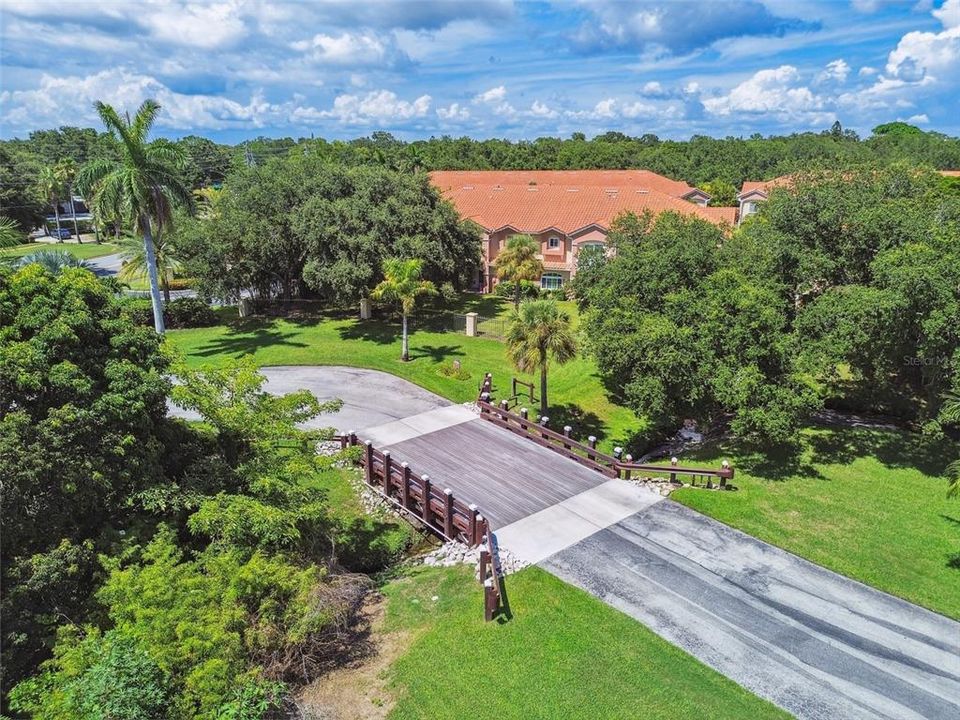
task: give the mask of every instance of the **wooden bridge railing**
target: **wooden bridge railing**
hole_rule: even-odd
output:
[[[463,503],[455,498],[451,489],[435,485],[427,474],[419,475],[414,473],[406,462],[396,463],[389,452],[377,450],[370,441],[360,442],[355,433],[339,437],[343,448],[360,445],[362,449],[360,460],[366,483],[403,512],[415,518],[444,539],[461,542],[472,547],[479,545],[487,533],[486,520],[480,513],[476,505]]]
[[[547,417],[531,421],[525,408],[518,413],[511,412],[507,400],[495,405],[492,397],[492,374],[486,373],[477,402],[481,418],[529,439],[584,466],[613,478],[630,478],[633,473],[647,473],[667,475],[673,483],[679,475],[691,477],[694,485],[698,477],[704,479],[707,487],[712,487],[714,478],[719,481],[719,487],[726,488],[727,482],[734,477],[734,469],[725,462],[721,468],[682,467],[672,458],[670,465],[633,463],[630,455],[622,455],[618,452],[611,456],[596,450],[597,438],[591,435],[585,445],[572,438],[572,428],[566,425],[561,433],[546,427]]]

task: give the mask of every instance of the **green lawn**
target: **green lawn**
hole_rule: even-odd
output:
[[[924,443],[918,436],[896,431],[817,428],[803,431],[795,451],[751,453],[730,446],[697,455],[712,464],[729,457],[735,467],[738,492],[720,493],[684,489],[670,497],[741,530],[847,576],[960,620],[960,501],[945,498],[944,465],[960,451],[949,443]]]
[[[17,257],[45,250],[65,250],[80,259],[89,259],[119,252],[117,246],[107,243],[98,244],[90,242],[81,244],[75,243],[29,243],[11,248],[0,250],[0,254]]]
[[[171,344],[184,352],[191,365],[214,364],[228,358],[251,354],[260,365],[345,365],[377,369],[397,375],[457,402],[473,400],[484,372],[492,372],[501,396],[509,393],[509,378],[517,374],[507,361],[503,343],[483,338],[470,338],[454,333],[415,331],[410,336],[411,362],[399,361],[401,341],[398,325],[375,321],[360,322],[352,317],[327,315],[300,319],[256,319],[204,328],[169,331],[168,337]],[[615,404],[609,399],[591,359],[578,358],[566,365],[553,367],[550,372],[551,426],[561,428],[565,423],[573,426],[577,437],[596,435],[605,449],[625,442],[643,427],[632,411]],[[459,359],[470,379],[460,380],[439,374],[440,365]]]
[[[507,578],[506,588],[514,618],[503,624],[482,621],[482,594],[470,567],[445,569],[420,569],[387,585],[387,630],[407,630],[413,638],[407,651],[387,671],[398,700],[389,717],[395,719],[452,720],[479,714],[501,720],[536,718],[599,720],[626,718],[664,719],[785,718],[789,715],[748,692],[647,630],[644,626],[580,590],[566,584],[535,567]]]
[[[946,500],[942,466],[960,451],[942,444],[924,448],[916,437],[896,431],[804,430],[796,452],[771,451],[757,455],[729,446],[699,457],[712,465],[727,457],[736,465],[738,493],[711,493],[683,490],[672,497],[728,524],[838,572],[953,617],[960,617],[960,501]],[[416,332],[411,336],[411,363],[399,362],[400,340],[397,326],[329,316],[299,320],[261,320],[167,333],[171,344],[185,352],[188,363],[199,365],[251,353],[261,365],[302,364],[341,364],[389,371],[459,403],[473,398],[483,372],[491,371],[502,389],[513,372],[506,360],[502,342],[447,333]],[[572,424],[576,436],[597,435],[606,449],[624,442],[641,427],[634,414],[610,401],[590,359],[580,359],[551,371],[551,414],[553,427]],[[455,358],[471,376],[466,381],[439,375],[439,366]]]

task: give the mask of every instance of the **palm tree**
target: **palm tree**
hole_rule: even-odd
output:
[[[156,101],[149,99],[143,102],[133,118],[122,118],[112,106],[97,101],[95,108],[108,131],[120,141],[120,160],[98,159],[86,164],[77,176],[77,185],[86,198],[92,198],[92,207],[100,217],[119,218],[130,223],[143,237],[145,263],[150,283],[155,329],[161,335],[164,331],[163,312],[153,234],[154,224],[160,233],[171,224],[173,206],[179,204],[192,211],[194,204],[190,190],[180,178],[178,170],[186,158],[179,147],[166,140],[147,141],[147,137],[161,107]]]
[[[942,421],[949,423],[960,423],[960,394],[954,393],[947,393],[944,399],[944,404],[941,410],[940,417]],[[954,497],[960,494],[960,459],[958,459],[948,465],[946,472],[949,484],[947,493],[948,497]]]
[[[40,169],[38,180],[38,185],[46,201],[52,205],[54,210],[57,232],[57,241],[62,243],[59,209],[59,202],[63,193],[63,185],[60,175],[54,167],[46,166]]]
[[[54,171],[60,179],[62,186],[65,190],[70,203],[70,209],[73,220],[74,230],[78,243],[82,245],[78,224],[76,217],[76,207],[73,199],[76,176],[78,171],[76,163],[72,158],[66,158],[59,161],[55,167]]]
[[[418,259],[409,259],[391,258],[384,261],[385,279],[372,291],[371,296],[374,300],[386,300],[400,303],[402,315],[402,351],[401,360],[409,362],[408,333],[408,316],[414,311],[417,297],[436,294],[434,283],[421,279],[422,261]]]
[[[508,239],[506,246],[496,257],[495,262],[498,278],[502,281],[509,281],[514,283],[514,302],[515,310],[519,310],[521,289],[521,280],[535,281],[540,278],[543,272],[543,264],[537,256],[539,252],[539,245],[535,239],[528,235],[514,235]]]
[[[568,315],[552,300],[525,301],[511,316],[506,338],[508,356],[518,370],[527,374],[540,370],[540,416],[546,415],[548,404],[547,386],[548,366],[550,359],[561,365],[576,357],[577,346]]]
[[[177,255],[177,250],[175,244],[172,240],[172,234],[169,226],[157,232],[154,238],[154,248],[157,271],[165,303],[170,303],[170,284],[174,277],[181,269],[182,265]],[[123,281],[140,280],[148,277],[149,272],[144,244],[140,239],[132,236],[126,236],[119,242],[119,253],[125,262],[117,276]]]

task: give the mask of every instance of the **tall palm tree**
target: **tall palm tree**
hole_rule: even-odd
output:
[[[182,266],[177,254],[177,249],[169,226],[157,231],[153,239],[157,270],[165,304],[171,301],[170,291],[171,282]],[[119,243],[119,253],[125,262],[117,276],[123,281],[140,280],[148,277],[149,272],[144,244],[140,239],[132,236],[126,236]]]
[[[63,193],[63,186],[60,175],[54,167],[46,166],[40,169],[38,177],[38,185],[45,199],[54,209],[57,232],[57,241],[62,243],[59,209],[59,202]]]
[[[422,261],[418,259],[409,259],[391,258],[384,261],[385,279],[372,291],[371,296],[374,300],[382,300],[400,303],[402,315],[402,351],[401,360],[409,362],[408,331],[408,317],[413,311],[418,297],[436,294],[436,289],[433,283],[421,279]]]
[[[558,364],[564,364],[576,356],[577,346],[568,315],[552,300],[525,301],[511,316],[506,338],[508,357],[519,371],[529,373],[540,371],[540,416],[546,415],[548,406],[547,381],[549,363],[551,359]]]
[[[150,286],[156,333],[164,333],[163,312],[153,234],[154,224],[159,232],[171,224],[173,206],[178,204],[192,211],[194,204],[190,190],[179,176],[178,170],[185,160],[183,150],[167,140],[146,141],[161,107],[156,101],[149,99],[143,102],[132,119],[121,117],[113,107],[98,101],[95,108],[108,131],[119,140],[120,160],[98,159],[86,164],[77,176],[77,185],[86,198],[92,198],[92,206],[100,217],[119,218],[130,223],[143,236],[144,254]]]
[[[72,158],[64,158],[58,162],[54,169],[55,174],[58,176],[69,200],[75,235],[78,243],[82,244],[77,220],[75,203],[73,199],[74,191],[74,185],[78,171],[76,163]]]
[[[514,235],[508,239],[506,246],[496,257],[495,264],[498,278],[502,281],[509,281],[514,283],[514,302],[515,310],[519,310],[521,290],[521,280],[535,281],[540,278],[543,272],[543,264],[537,256],[540,249],[539,245],[535,239],[528,235]]]
[[[944,404],[941,410],[940,417],[944,422],[960,424],[960,394],[956,393],[947,393],[944,399]],[[947,493],[949,497],[954,497],[960,494],[960,459],[958,459],[948,465],[946,472],[949,484]]]

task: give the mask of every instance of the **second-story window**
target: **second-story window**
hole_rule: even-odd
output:
[[[548,240],[548,249],[555,250],[560,247],[560,242],[559,238],[555,237],[550,237]]]

